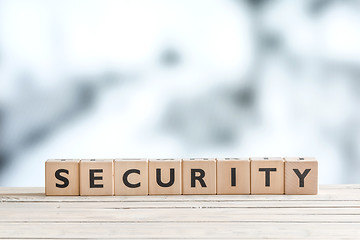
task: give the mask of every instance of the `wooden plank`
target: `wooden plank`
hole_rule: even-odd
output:
[[[80,196],[48,197],[44,196],[44,188],[0,188],[0,238],[44,238],[48,239],[86,238],[135,239],[153,238],[181,239],[270,238],[282,239],[301,238],[350,238],[355,239],[360,237],[360,185],[328,185],[320,187],[319,195],[300,196],[268,195],[215,195],[159,196],[108,196],[84,197]]]
[[[44,187],[0,187],[0,195],[8,195],[12,194],[25,195],[31,194],[36,195],[44,195],[45,190]],[[343,191],[349,190],[351,191],[355,189],[360,189],[360,184],[343,184],[339,185],[336,184],[332,185],[320,185],[319,188],[322,191],[332,190],[337,189]]]
[[[0,238],[33,238],[43,239],[48,238],[66,239],[67,238],[86,238],[90,239],[99,238],[126,239],[137,239],[141,238],[164,239],[180,238],[185,239],[215,239],[244,238],[248,239],[261,238],[291,239],[294,238],[317,238],[321,239],[340,238],[354,238],[360,235],[360,223],[354,223],[343,224],[325,223],[276,223],[270,224],[266,222],[264,223],[196,223],[193,222],[189,223],[180,222],[176,223],[130,223],[99,223],[50,223],[49,224],[39,223],[20,224],[18,223],[6,223],[0,225]]]
[[[311,209],[302,210],[296,209],[286,209],[286,211],[277,211],[277,209],[246,209],[247,211],[236,209],[159,209],[155,211],[151,209],[57,209],[37,209],[35,212],[34,209],[21,209],[0,210],[1,217],[0,223],[11,222],[25,223],[36,222],[51,223],[64,222],[73,223],[86,221],[87,222],[136,222],[140,223],[153,222],[244,222],[291,222],[336,223],[360,223],[360,211],[351,211],[354,209],[346,209],[336,210],[325,209],[318,211]]]
[[[307,208],[360,208],[360,201],[229,201],[225,202],[219,201],[195,201],[191,202],[187,201],[167,202],[164,201],[160,202],[140,202],[142,201],[134,202],[135,201],[127,202],[116,201],[114,202],[79,202],[75,201],[71,202],[63,202],[59,201],[47,202],[11,202],[4,202],[0,204],[0,208],[14,206],[14,208],[19,208],[23,207],[28,208],[50,208],[54,206],[61,208],[67,207],[68,208],[80,208],[107,209],[111,208],[122,209],[127,209],[131,208],[138,209],[151,209],[174,208],[219,208],[223,209],[230,208],[257,208],[261,209],[266,208],[277,208],[281,209],[292,208],[296,208],[300,209]]]
[[[19,201],[50,202],[54,201],[69,202],[79,201],[86,202],[119,202],[155,202],[164,201],[168,202],[205,201],[282,201],[321,201],[319,200],[328,201],[360,201],[360,185],[344,186],[344,188],[339,188],[331,185],[329,186],[321,186],[320,191],[318,195],[187,195],[165,196],[44,196],[44,188],[0,188],[0,202]]]

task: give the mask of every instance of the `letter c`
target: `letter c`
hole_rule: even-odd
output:
[[[135,184],[130,183],[128,180],[128,176],[133,173],[140,174],[140,170],[138,169],[130,169],[126,171],[123,176],[123,181],[126,186],[130,188],[137,188],[141,186],[141,183],[140,182]]]

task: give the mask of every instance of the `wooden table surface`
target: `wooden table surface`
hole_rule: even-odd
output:
[[[248,239],[257,238],[281,238],[285,239],[294,238],[360,238],[360,185],[326,185],[320,187],[319,195],[308,196],[304,195],[293,196],[289,195],[222,195],[160,196],[140,196],[70,197],[45,197],[43,188],[0,188],[0,238],[34,238],[38,239],[43,238],[63,239],[72,238],[153,239],[163,238],[170,239],[205,239],[244,238]]]

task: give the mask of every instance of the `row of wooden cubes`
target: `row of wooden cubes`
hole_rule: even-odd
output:
[[[54,159],[46,161],[45,168],[45,195],[81,195],[85,196],[98,195],[170,195],[193,194],[318,194],[318,162],[313,158],[264,158],[224,158],[220,159],[210,158],[170,159],[89,159],[80,160],[64,159]]]

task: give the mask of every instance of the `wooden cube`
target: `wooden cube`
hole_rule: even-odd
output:
[[[284,158],[285,162],[285,194],[298,194],[305,195],[307,194],[312,195],[316,195],[318,192],[318,161],[314,158]]]
[[[217,158],[217,194],[250,194],[250,162],[249,158]]]
[[[89,196],[95,196],[114,195],[114,173],[113,160],[107,159],[87,159],[80,161],[80,195]]]
[[[284,162],[282,158],[278,157],[278,158],[251,158],[251,194],[284,194]]]
[[[45,162],[45,194],[49,196],[54,195],[60,196],[63,195],[79,195],[79,160],[71,159],[50,159]]]
[[[114,167],[115,195],[148,195],[148,162],[146,158],[141,158],[135,159],[115,159],[114,163]]]
[[[213,158],[191,158],[189,159],[183,159],[182,164],[183,182],[182,186],[183,194],[216,194],[216,160]]]
[[[182,184],[181,159],[149,159],[149,195],[182,195]]]

